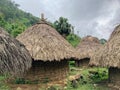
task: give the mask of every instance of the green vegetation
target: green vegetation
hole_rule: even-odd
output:
[[[67,18],[61,17],[60,16],[59,20],[56,20],[53,24],[53,26],[62,36],[66,38],[66,36],[68,36],[71,32],[73,28],[74,27],[70,24],[69,23]]]
[[[108,78],[108,69],[106,68],[95,68],[97,67],[89,68],[91,67],[87,68],[84,68],[74,67],[74,62],[72,61],[70,61],[70,66],[69,64],[70,68],[70,72],[69,75],[76,75],[80,74],[81,76],[79,80],[76,80],[73,82],[68,81],[68,84],[66,89],[64,90],[109,90],[109,89],[105,84],[104,82],[104,85],[100,85],[99,83],[100,83],[107,80]]]
[[[76,47],[80,42],[81,38],[78,36],[74,34],[69,34],[66,38],[69,43],[73,46]]]
[[[47,76],[46,79],[45,77],[42,83],[46,83],[50,82],[50,80]]]
[[[31,14],[29,13],[27,13],[23,11],[18,8],[20,6],[14,2],[10,0],[0,0],[0,27],[2,27],[6,29],[9,33],[15,37],[22,32],[28,27],[36,23],[36,21],[37,23],[39,19]]]
[[[50,87],[46,90],[63,90],[62,87],[55,85]]]
[[[103,44],[104,44],[108,41],[105,39],[100,39],[100,43]]]
[[[26,80],[23,78],[17,78],[12,82],[10,83],[17,84],[38,84],[38,80],[30,81],[31,80]]]
[[[90,75],[88,71],[91,70],[97,70],[94,68],[92,69],[85,69],[87,70],[84,69],[81,73],[83,77],[81,80],[77,81],[75,82],[77,83],[72,84],[70,81],[68,84],[67,89],[64,90],[109,90],[108,87],[104,86],[101,85],[100,87],[99,83],[98,85],[96,81],[93,81],[95,80],[89,77]],[[109,77],[106,77],[109,75],[105,75],[104,77],[99,78],[95,78],[97,81],[102,82],[100,81],[105,80]],[[101,71],[105,69],[104,68],[100,68],[101,72],[103,72]],[[71,73],[74,74],[78,73],[77,71],[76,73],[74,72]],[[94,76],[92,77],[94,78]]]
[[[8,86],[4,83],[4,80],[8,77],[5,75],[1,75],[0,78],[0,90],[10,90]]]
[[[15,80],[15,84],[25,84],[26,83],[24,79],[25,78],[18,78],[16,79]]]
[[[39,82],[39,80],[37,80],[37,79],[33,81],[24,79],[25,78],[16,78],[16,79],[11,82],[11,83],[16,84],[38,84]],[[46,83],[50,82],[50,79],[46,77],[47,78],[45,78],[39,83],[43,84],[48,84]]]

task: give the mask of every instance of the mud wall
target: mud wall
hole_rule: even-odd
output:
[[[47,81],[53,81],[58,80],[65,79],[68,74],[69,70],[69,66],[68,61],[64,60],[62,61],[53,61],[51,62],[47,61],[49,62],[37,61],[33,61],[32,68],[28,71],[26,75],[26,79],[33,81],[37,80],[38,81],[42,82]]]

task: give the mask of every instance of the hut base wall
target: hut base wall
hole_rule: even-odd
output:
[[[75,61],[75,66],[78,67],[87,67],[89,63],[90,59],[88,58],[84,58],[86,59],[83,59]]]
[[[109,69],[109,81],[112,83],[116,84],[116,85],[120,86],[120,69],[111,67]]]
[[[68,74],[69,70],[69,66],[68,61],[64,60],[62,61],[58,62],[60,61],[45,62],[39,61],[33,61],[33,66],[32,67],[28,72],[25,79],[32,81],[36,81],[36,80],[40,82],[44,82],[55,81],[65,79]]]

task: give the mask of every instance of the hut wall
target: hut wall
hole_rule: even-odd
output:
[[[120,86],[120,69],[111,67],[109,69],[109,81],[112,83],[116,84],[116,85]]]
[[[65,79],[69,71],[69,66],[68,61],[64,60],[62,61],[56,61],[48,62],[50,61],[45,62],[41,61],[33,61],[33,63],[32,67],[28,72],[26,78],[27,79],[33,81],[35,81],[36,80],[41,82],[52,81],[58,80]]]
[[[83,58],[85,59],[77,60],[75,62],[75,66],[78,67],[87,67],[89,63],[90,59],[91,58]]]

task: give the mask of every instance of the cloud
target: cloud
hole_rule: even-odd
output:
[[[38,1],[32,0],[13,0],[17,3],[20,4],[21,7],[20,8],[26,11],[31,13],[36,16],[39,16],[41,12],[42,13],[45,13],[45,16],[49,19],[47,20],[53,21],[57,19],[61,16],[68,18],[70,22],[74,27],[75,25],[75,33],[83,37],[83,36],[90,35],[96,36],[96,37],[108,39],[116,24],[120,23],[120,0],[55,0],[57,1],[51,0],[36,0]],[[80,33],[77,33],[78,32]]]

